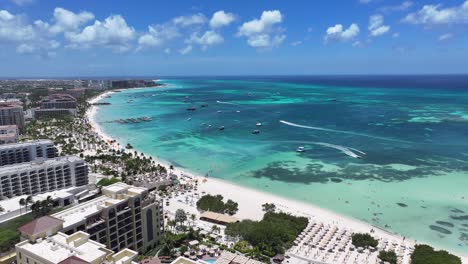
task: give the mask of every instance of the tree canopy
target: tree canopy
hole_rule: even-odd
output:
[[[284,253],[285,249],[290,247],[296,238],[306,227],[308,223],[308,218],[294,216],[284,213],[267,212],[261,221],[244,220],[241,222],[229,224],[225,231],[226,234],[234,237],[239,237],[245,240],[262,253],[269,256],[273,256],[279,253]]]
[[[398,259],[396,254],[395,251],[386,251],[382,250],[381,252],[380,250],[378,257],[381,261],[390,263],[391,264],[397,264]]]
[[[117,177],[113,177],[109,179],[105,178],[101,179],[97,184],[99,186],[108,186],[115,183],[120,182],[120,179],[116,178]]]
[[[225,204],[223,201],[223,196],[219,195],[209,195],[209,194],[201,197],[197,202],[197,207],[199,210],[210,211],[220,213],[226,213],[231,215],[235,214],[238,210],[238,203],[235,202],[229,199]]]
[[[378,246],[378,241],[373,237],[369,234],[360,233],[356,233],[352,235],[352,244],[356,247],[364,247],[362,248],[374,247],[374,248]]]
[[[411,264],[460,264],[462,263],[460,258],[447,252],[442,250],[436,251],[431,247],[427,245],[416,245],[415,249],[411,256]]]

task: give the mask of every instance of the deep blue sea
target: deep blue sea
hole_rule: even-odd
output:
[[[468,252],[468,76],[313,76],[280,76],[276,77],[221,77],[167,78],[160,81],[164,87],[125,90],[104,100],[112,105],[101,106],[96,118],[106,133],[126,144],[130,143],[137,149],[203,175],[224,179],[237,184],[317,205],[373,224],[415,239],[458,252]],[[152,122],[120,123],[115,120],[151,116]]]

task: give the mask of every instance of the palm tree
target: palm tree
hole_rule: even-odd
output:
[[[195,214],[191,214],[190,219],[191,217],[192,222],[192,226],[196,225],[195,224],[196,216]]]
[[[32,204],[33,203],[33,199],[32,196],[28,195],[30,196],[27,196],[25,200],[25,203],[26,213],[28,209],[28,204]]]
[[[26,200],[23,198],[22,197],[19,201],[20,209],[20,213],[21,215],[21,210],[22,206],[24,206],[26,204]]]

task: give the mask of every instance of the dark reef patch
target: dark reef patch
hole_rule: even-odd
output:
[[[449,222],[443,221],[436,221],[436,223],[442,226],[449,227],[454,227],[454,224]]]
[[[403,207],[408,207],[408,205],[403,203],[397,203],[398,206]]]
[[[463,213],[461,214],[466,213],[464,211],[456,208],[452,209],[451,208],[451,212],[456,213]]]
[[[342,180],[338,178],[331,178],[330,180],[335,183],[340,183],[344,180]]]
[[[433,225],[430,225],[429,228],[434,231],[444,234],[448,235],[451,234],[452,234],[452,232],[442,227],[437,226]]]
[[[468,220],[468,215],[464,215],[458,216],[451,215],[450,217],[455,220]]]

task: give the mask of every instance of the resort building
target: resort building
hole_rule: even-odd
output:
[[[57,118],[63,118],[67,116],[76,116],[78,110],[74,109],[43,109],[37,108],[33,110],[33,118],[36,119],[45,119],[50,118],[48,119]]]
[[[68,94],[54,94],[50,95],[41,101],[41,109],[73,109],[77,107],[77,103],[76,99],[72,96]]]
[[[2,126],[0,126],[0,145],[6,144],[17,143],[19,135],[18,125],[4,125]]]
[[[69,95],[76,99],[80,98],[83,96],[84,96],[86,90],[85,88],[81,88],[63,89],[56,89],[52,88],[48,89],[48,95],[58,94],[62,94]]]
[[[62,118],[66,116],[75,116],[77,113],[77,101],[72,95],[59,93],[61,94],[50,94],[47,98],[43,99],[41,103],[41,107],[34,109],[34,119],[51,118]]]
[[[24,116],[23,107],[20,103],[16,102],[11,102],[6,103],[0,103],[0,125],[16,125],[21,131],[24,127]]]
[[[39,159],[48,159],[53,158],[57,156],[57,150],[51,140],[37,140],[21,143],[0,145],[0,166],[10,165],[22,163],[29,162]]]
[[[106,245],[111,250],[118,251],[127,248],[140,252],[144,252],[158,244],[163,236],[164,228],[163,209],[162,204],[155,194],[151,193],[145,188],[136,187],[121,183],[117,183],[102,188],[102,196],[60,212],[52,216],[64,221],[62,232],[68,234],[72,234],[79,231],[83,231],[89,233],[91,239]]]
[[[42,160],[38,160],[28,163],[18,164],[0,167],[0,199],[9,198],[22,195],[34,195],[55,190],[58,190],[74,186],[84,186],[88,184],[88,168],[83,160],[75,156],[65,156],[52,159]]]
[[[44,216],[33,221],[19,228],[23,241],[15,245],[16,255],[16,264],[23,264],[99,264],[103,263],[110,264],[137,264],[134,261],[138,255],[138,253],[129,249],[124,249],[115,254],[104,245],[90,239],[90,235],[81,231],[69,235],[59,232],[63,225],[63,221],[50,216]]]

